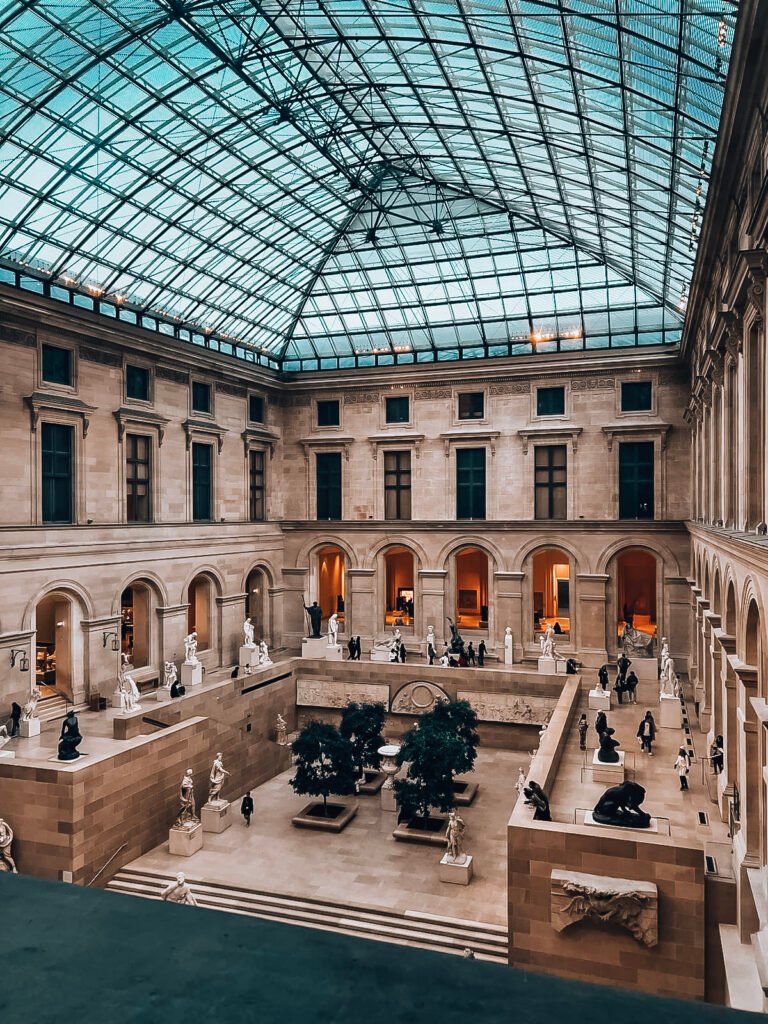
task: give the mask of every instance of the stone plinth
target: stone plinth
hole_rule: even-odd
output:
[[[23,718],[19,723],[19,729],[21,737],[26,738],[32,737],[40,735],[41,729],[41,723],[39,719],[35,718],[24,720]]]
[[[14,751],[4,750],[6,749],[0,749],[0,759],[13,759],[16,755]]]
[[[512,643],[508,644],[507,645],[505,641],[504,650],[504,664],[509,665],[513,665],[513,647]]]
[[[394,788],[394,780],[400,768],[396,763],[396,758],[400,750],[400,744],[386,744],[377,749],[381,759],[381,771],[386,775],[386,779],[380,791],[382,811],[397,812],[397,805]]]
[[[199,823],[190,828],[170,828],[169,833],[169,853],[174,856],[180,856],[189,857],[203,848],[203,825]]]
[[[167,701],[171,701],[171,689],[162,686],[154,690],[153,694],[157,702]]]
[[[588,707],[592,710],[608,712],[611,706],[610,695],[610,690],[604,690],[600,687],[589,690],[588,703]]]
[[[244,645],[239,648],[239,665],[240,669],[249,673],[253,672],[259,665],[259,650],[257,646],[252,647]]]
[[[538,657],[538,672],[548,674],[565,673],[565,660],[557,659],[546,657]]]
[[[638,657],[630,659],[632,664],[627,672],[634,671],[637,677],[639,684],[650,683],[656,684],[658,679],[658,664],[656,658],[643,658]]]
[[[213,833],[222,833],[231,826],[233,817],[232,806],[229,801],[216,801],[212,803],[208,801],[201,809],[201,822],[203,831]]]
[[[320,659],[325,660],[326,656],[326,651],[328,647],[326,637],[312,638],[305,637],[302,641],[302,658],[313,659]]]
[[[335,644],[337,645],[326,645],[325,652],[325,659],[329,661],[343,661],[342,645]]]
[[[625,767],[624,765],[625,755],[624,751],[618,751],[619,761],[612,763],[607,763],[601,762],[598,758],[599,751],[596,749],[593,754],[592,769],[593,780],[610,786],[617,785],[625,780]]]
[[[439,862],[438,871],[439,881],[447,883],[465,885],[469,885],[471,879],[473,875],[473,856],[464,854],[460,860],[453,861],[446,852]]]
[[[119,709],[124,707],[123,691],[116,689],[113,693],[111,700],[111,706],[114,708]]]
[[[188,688],[201,685],[203,680],[203,668],[200,663],[194,664],[189,664],[185,662],[181,666],[181,684]]]
[[[674,696],[662,694],[659,698],[660,708],[659,720],[658,724],[660,728],[667,728],[679,730],[682,728],[682,706],[679,698]]]
[[[640,835],[645,833],[658,834],[658,820],[652,817],[649,827],[645,828],[634,828],[616,825],[602,823],[594,820],[592,811],[587,811],[584,816],[584,825],[593,826],[591,827],[613,830],[621,829],[625,834],[630,833],[636,833]]]
[[[383,663],[390,663],[390,653],[388,649],[378,649],[372,648],[370,652],[370,660],[374,662]]]

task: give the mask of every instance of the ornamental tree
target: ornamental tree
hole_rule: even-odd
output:
[[[396,796],[402,812],[407,817],[413,817],[419,813],[426,819],[432,806],[442,812],[450,811],[455,805],[453,781],[457,765],[465,763],[466,754],[464,744],[453,727],[444,718],[439,719],[431,712],[422,716],[417,727],[404,734],[397,758],[398,765],[407,764],[406,777],[394,781]]]
[[[352,743],[353,751],[353,759],[359,775],[363,775],[367,766],[378,770],[381,759],[377,749],[385,743],[382,733],[385,717],[385,708],[383,703],[361,703],[351,702],[341,711],[340,734]]]
[[[347,795],[355,792],[356,775],[352,743],[343,737],[334,725],[312,720],[301,732],[291,746],[295,759],[295,776],[288,781],[296,792],[303,795],[323,796],[323,814],[327,817],[327,799],[329,795]]]
[[[455,766],[455,774],[462,774],[473,771],[477,753],[477,747],[480,741],[477,731],[478,718],[476,713],[469,702],[465,700],[437,701],[431,713],[435,722],[442,723],[448,731],[452,731],[461,742],[463,749],[463,754]]]

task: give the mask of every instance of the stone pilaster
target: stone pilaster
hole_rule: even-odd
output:
[[[577,634],[574,645],[582,662],[586,668],[597,668],[608,660],[608,652],[606,642],[606,627],[607,585],[610,577],[605,574],[582,574],[576,576],[578,583],[578,605],[576,609],[576,630]]]

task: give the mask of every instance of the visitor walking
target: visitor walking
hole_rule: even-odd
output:
[[[636,734],[641,742],[641,750],[646,752],[651,756],[653,755],[652,746],[655,739],[656,728],[652,713],[649,709],[642,720]]]
[[[248,792],[243,798],[241,804],[241,813],[245,821],[246,827],[250,827],[250,821],[254,808],[254,804],[250,792]]]
[[[623,682],[626,678],[628,670],[632,663],[630,659],[627,658],[625,654],[622,654],[617,663],[618,673]]]
[[[723,739],[722,735],[718,735],[710,747],[710,755],[713,771],[716,776],[722,773],[724,765],[724,754]]]
[[[586,740],[588,728],[588,722],[586,714],[582,713],[578,723],[579,743],[580,750],[586,750]]]
[[[620,674],[618,674],[615,681],[614,687],[619,705],[623,704],[623,698],[626,688],[625,678]]]
[[[678,773],[680,781],[680,790],[688,790],[688,782],[687,778],[690,768],[689,758],[684,747],[680,747],[677,758],[674,764],[674,767]]]
[[[598,672],[598,682],[603,691],[607,690],[609,686],[609,673],[607,664],[603,664]]]
[[[406,649],[405,644],[401,642],[399,649],[399,657],[401,664],[406,662],[407,653]]]
[[[483,667],[486,653],[487,653],[487,649],[484,640],[481,640],[478,647],[477,657],[478,661],[478,667]]]
[[[635,704],[637,703],[636,695],[636,691],[638,683],[638,678],[632,669],[627,675],[625,681],[626,692],[627,692],[629,702]]]
[[[468,665],[475,666],[476,654],[472,642],[470,641],[467,648],[466,655]]]
[[[356,650],[355,637],[351,636],[347,644],[348,650],[348,660],[355,660],[355,652]]]

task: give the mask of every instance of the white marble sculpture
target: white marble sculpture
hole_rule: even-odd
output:
[[[193,768],[187,768],[180,784],[179,796],[180,806],[179,813],[172,827],[178,829],[185,830],[193,828],[201,822],[196,815],[196,808],[194,791]]]
[[[11,848],[14,837],[13,831],[10,826],[4,819],[0,818],[0,872],[5,872],[14,874],[18,874],[15,862],[11,853]]]
[[[431,644],[434,649],[436,649],[436,640],[434,627],[432,624],[428,624],[427,633],[426,639],[427,647]]]
[[[276,722],[276,741],[279,746],[287,746],[287,723],[282,714],[278,712]]]
[[[450,811],[446,833],[447,857],[453,863],[463,864],[466,860],[466,855],[463,851],[463,837],[465,830],[465,823],[455,810]]]
[[[244,640],[244,646],[250,648],[255,648],[254,627],[249,618],[246,618],[243,624]]]
[[[184,905],[197,906],[196,900],[190,887],[186,882],[185,874],[180,872],[176,875],[176,879],[165,888],[161,894],[161,900]]]
[[[4,725],[0,725],[0,749],[2,749],[10,740],[12,738],[8,733],[7,727]]]
[[[192,665],[198,665],[197,652],[198,643],[197,638],[197,632],[194,631],[184,638],[185,658],[185,664]]]
[[[337,644],[338,628],[338,617],[336,612],[331,614],[328,620],[328,646],[333,646],[334,648]]]
[[[265,666],[272,665],[273,661],[269,656],[269,650],[266,641],[261,640],[259,644],[259,666]]]
[[[505,629],[504,644],[505,664],[512,664],[513,660],[513,634],[511,626],[507,626]]]
[[[231,775],[223,766],[222,752],[218,752],[213,762],[209,778],[209,784],[208,803],[222,802],[220,794],[225,779]]]
[[[178,674],[175,663],[166,661],[164,664],[164,672],[163,687],[170,690],[173,685],[177,680]]]
[[[675,670],[675,660],[668,656],[664,665],[660,681],[660,696],[677,696],[679,692],[679,682]]]
[[[662,676],[665,674],[666,664],[670,657],[669,644],[667,637],[662,637],[660,657],[660,675]]]
[[[515,784],[515,788],[518,796],[522,796],[525,787],[526,781],[526,774],[521,766],[518,769],[518,778]]]
[[[130,673],[123,671],[120,675],[118,683],[118,689],[121,695],[121,699],[122,709],[124,713],[134,712],[142,709],[139,702],[140,694],[138,687]]]
[[[541,651],[541,656],[545,658],[557,659],[558,655],[556,649],[554,628],[549,624],[540,639]]]
[[[37,717],[36,712],[37,705],[41,695],[39,688],[35,687],[22,708],[21,721],[29,721]]]

